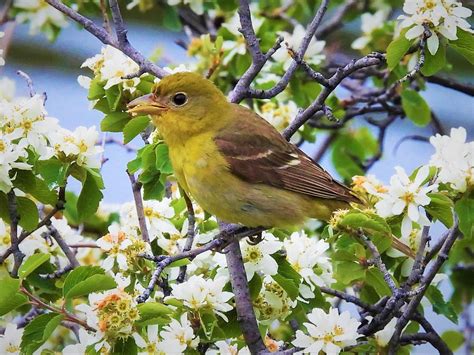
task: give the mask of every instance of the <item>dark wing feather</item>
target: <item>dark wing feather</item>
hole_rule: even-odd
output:
[[[232,105],[237,118],[232,125],[228,126],[219,132],[215,139],[216,144],[228,163],[231,171],[242,179],[251,183],[261,183],[318,198],[358,202],[357,198],[352,194],[350,189],[333,179],[324,169],[314,162],[304,153],[295,146],[287,142],[270,124],[250,110],[238,105]]]

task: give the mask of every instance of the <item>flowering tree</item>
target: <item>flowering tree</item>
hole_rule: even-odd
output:
[[[33,35],[40,31],[53,41],[70,20],[76,22],[104,44],[101,53],[83,62],[84,75],[77,78],[94,109],[104,113],[100,131],[123,133],[123,141],[100,134],[95,127],[66,130],[46,112],[44,95],[37,94],[29,75],[19,71],[29,87],[30,97],[15,97],[12,81],[0,78],[0,312],[4,328],[0,343],[0,353],[125,353],[167,354],[172,353],[238,354],[275,352],[286,353],[407,353],[416,345],[427,343],[447,355],[465,343],[466,352],[470,354],[473,337],[468,315],[472,294],[472,260],[474,236],[474,142],[466,142],[466,129],[459,127],[447,132],[420,94],[429,82],[474,96],[474,87],[437,74],[450,66],[447,54],[455,52],[474,64],[474,39],[467,19],[472,11],[455,0],[411,0],[401,1],[238,1],[168,0],[164,3],[145,0],[126,1],[126,8],[153,13],[162,26],[176,30],[184,29],[189,38],[184,45],[194,61],[162,68],[139,53],[129,41],[118,1],[7,0],[0,12],[0,23],[27,22]],[[317,162],[330,151],[335,169],[364,203],[336,211],[328,224],[310,222],[296,230],[248,228],[218,222],[183,193],[175,183],[166,145],[145,116],[132,119],[125,111],[128,101],[151,91],[160,78],[177,71],[195,71],[213,80],[232,101],[250,106],[296,144],[324,139],[314,157]],[[435,153],[412,173],[397,166],[388,186],[366,172],[383,157],[387,128],[405,117],[418,126],[431,125],[436,133],[428,139]],[[129,150],[128,143],[140,134],[144,144],[124,169],[130,178],[134,200],[114,210],[101,203],[103,185],[100,169],[105,160],[104,145],[112,141]],[[348,54],[347,48],[330,48],[325,38],[336,37],[345,22],[361,16],[361,35],[351,45],[360,55]],[[464,332],[450,331],[441,334],[423,312],[428,308],[456,323],[464,311]],[[445,278],[456,289],[448,301],[436,286]],[[67,188],[72,179],[83,185],[77,196]],[[392,248],[392,244],[406,245],[405,255]],[[103,26],[85,16],[102,16]],[[7,25],[3,50],[12,36]],[[445,229],[438,234],[433,230],[434,223]],[[350,93],[341,95],[340,86]],[[366,124],[352,124],[365,119]]]

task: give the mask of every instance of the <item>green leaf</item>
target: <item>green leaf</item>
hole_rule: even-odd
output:
[[[14,182],[15,187],[32,196],[40,202],[44,204],[54,205],[56,203],[57,199],[56,193],[49,188],[47,183],[43,180],[37,177],[29,170],[17,170],[16,175]]]
[[[132,118],[130,121],[129,120],[126,124],[123,129],[124,143],[126,144],[128,143],[132,140],[141,132],[148,126],[150,121],[149,116],[140,116]]]
[[[78,198],[77,205],[78,217],[81,221],[92,215],[97,211],[98,207],[103,195],[98,184],[97,180],[89,170],[88,170],[86,179],[83,184],[81,192]]]
[[[20,218],[19,221],[19,225],[24,229],[28,231],[32,230],[36,227],[38,223],[39,217],[38,209],[35,203],[31,200],[25,197],[17,197],[17,211]]]
[[[460,200],[456,202],[455,206],[455,210],[459,218],[459,228],[460,230],[466,238],[474,238],[474,193],[469,194],[471,195],[465,194]]]
[[[101,98],[105,95],[105,91],[103,87],[105,83],[101,81],[99,77],[96,77],[91,80],[89,89],[88,98],[90,100],[96,100]]]
[[[292,300],[294,300],[298,297],[299,293],[299,283],[296,283],[294,279],[287,278],[279,274],[276,274],[271,276],[274,280],[276,282],[281,286]]]
[[[261,290],[263,283],[262,278],[256,273],[255,272],[252,278],[249,283],[249,288],[252,301],[253,300],[255,300],[258,296]]]
[[[97,266],[79,266],[70,272],[67,276],[64,282],[63,289],[63,296],[66,297],[70,290],[76,285],[86,280],[92,276],[99,274],[104,275],[104,271],[101,267]]]
[[[386,296],[390,296],[391,295],[391,291],[389,287],[385,281],[382,273],[379,269],[372,267],[367,270],[366,275],[366,282],[375,289],[375,290],[380,297]]]
[[[20,267],[18,271],[18,276],[19,274],[20,279],[24,279],[44,263],[50,259],[50,254],[37,253],[30,256]]]
[[[42,345],[48,340],[54,331],[59,325],[63,319],[63,316],[55,313],[48,313],[39,316],[35,318],[25,327],[24,332],[22,337],[21,346],[22,351],[28,355],[33,353]]]
[[[177,11],[176,8],[172,7],[173,6],[162,5],[162,9],[164,9],[163,18],[163,26],[168,29],[174,31],[180,31],[182,27],[182,25]]]
[[[114,85],[105,91],[105,93],[108,103],[109,107],[111,111],[117,111],[119,105],[120,105],[122,97],[122,86],[120,85]]]
[[[28,302],[28,298],[19,291],[21,281],[18,279],[14,279],[8,276],[7,276],[0,279],[0,317],[12,311],[18,307]]]
[[[128,172],[132,174],[138,171],[141,167],[141,165],[142,161],[140,157],[138,157],[132,160],[127,163],[127,168]]]
[[[157,175],[157,178],[152,181],[143,184],[143,196],[144,200],[159,200],[163,197],[164,191],[164,184],[159,180]]]
[[[405,35],[406,31],[402,31],[397,39],[393,40],[387,47],[386,56],[388,67],[390,71],[394,69],[399,63],[410,47],[412,41],[406,39]]]
[[[142,326],[146,325],[155,324],[164,324],[169,323],[169,317],[173,312],[169,307],[161,303],[155,302],[148,302],[146,303],[142,303],[138,305],[138,309],[140,314],[140,318],[138,324]]]
[[[70,289],[66,295],[66,298],[74,298],[90,294],[90,293],[107,290],[117,287],[116,283],[112,277],[108,275],[99,274],[95,274],[80,282],[75,285]]]
[[[200,310],[199,314],[201,322],[200,323],[201,326],[207,339],[211,340],[214,329],[217,325],[218,321],[214,313],[201,311]]]
[[[453,330],[449,330],[444,332],[441,336],[441,337],[446,343],[451,351],[455,351],[459,349],[464,342],[465,341],[464,336],[460,331]]]
[[[64,163],[60,161],[56,158],[52,158],[47,160],[38,160],[36,163],[36,167],[38,172],[43,178],[49,187],[52,188],[56,186],[64,186],[66,179],[68,167],[69,165]]]
[[[429,76],[433,75],[442,69],[443,69],[446,64],[446,43],[441,42],[437,52],[434,56],[428,51],[425,52],[425,63],[421,69],[422,75]]]
[[[121,355],[125,354],[130,355],[136,355],[138,352],[138,348],[133,337],[129,337],[125,339],[120,339],[116,341],[113,345],[112,352],[111,350],[112,355]]]
[[[128,113],[124,112],[114,112],[105,116],[103,120],[101,122],[101,131],[117,132],[121,132],[125,126],[131,119],[130,115]]]
[[[458,39],[455,41],[451,41],[450,44],[454,50],[463,56],[472,64],[474,64],[474,35],[458,27],[457,31],[457,35]]]
[[[409,89],[405,89],[401,94],[402,104],[403,109],[406,115],[415,125],[423,127],[427,125],[431,120],[431,111],[428,105],[424,99],[419,93],[414,90]]]
[[[443,315],[454,323],[458,324],[458,317],[456,312],[454,309],[452,304],[445,301],[443,296],[439,289],[432,285],[427,288],[426,296],[431,303],[433,307],[434,312],[438,314]]]
[[[352,281],[357,280],[364,279],[366,274],[366,270],[363,266],[358,263],[350,262],[342,261],[344,262],[337,263],[336,266],[335,276],[334,276],[336,280],[341,282],[346,285],[350,284]]]
[[[156,147],[155,151],[156,159],[156,167],[161,173],[166,174],[170,174],[174,171],[173,170],[169,156],[169,152],[168,147],[166,144],[158,144]]]
[[[450,228],[453,224],[453,209],[454,205],[452,200],[444,194],[438,193],[429,193],[428,196],[432,200],[428,206],[425,206],[426,211],[432,216],[437,219],[441,221],[446,227]]]

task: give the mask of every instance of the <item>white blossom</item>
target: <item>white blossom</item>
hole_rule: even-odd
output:
[[[250,351],[249,351],[248,347],[243,347],[239,351],[238,346],[227,340],[228,341],[220,340],[222,341],[218,341],[213,344],[218,349],[208,349],[205,354],[208,355],[250,355]]]
[[[0,354],[6,354],[4,355],[13,354],[20,354],[20,348],[21,340],[24,330],[23,328],[17,329],[16,324],[8,323],[5,328],[5,331],[3,335],[0,335]]]
[[[332,265],[326,253],[329,248],[329,244],[323,240],[319,240],[313,237],[308,237],[304,231],[292,233],[290,237],[285,239],[283,243],[286,251],[286,256],[288,261],[296,271],[300,274],[310,287],[311,290],[314,290],[314,285],[319,286],[329,286],[335,281],[332,276]]]
[[[375,207],[379,215],[384,218],[392,216],[404,214],[402,222],[402,237],[409,235],[412,229],[412,221],[421,225],[428,225],[429,221],[426,216],[424,210],[419,210],[420,207],[430,204],[430,199],[427,194],[437,189],[437,185],[433,184],[430,186],[423,186],[429,174],[429,166],[422,166],[418,171],[413,182],[407,175],[404,169],[400,167],[395,167],[397,174],[391,177],[390,184],[388,188],[388,192],[380,194],[380,201],[376,203]]]
[[[277,273],[278,269],[278,265],[275,260],[271,255],[280,250],[283,244],[270,233],[263,233],[263,240],[254,245],[245,240],[241,241],[240,243],[242,251],[242,255],[248,280],[252,279],[255,272],[260,272],[266,275],[273,275]]]
[[[83,354],[87,353],[87,347],[100,341],[101,340],[101,336],[97,334],[88,332],[84,328],[80,327],[78,332],[79,336],[79,342],[75,344],[68,345],[62,349],[62,354]]]
[[[287,49],[297,50],[300,44],[306,33],[305,28],[299,24],[295,26],[292,34],[285,32],[278,33],[284,38],[284,42],[288,48],[281,48],[276,51],[273,57],[276,61],[283,63],[283,69],[286,70],[289,68],[293,60],[289,53]],[[304,60],[309,64],[318,65],[325,59],[325,55],[321,53],[325,45],[325,41],[318,41],[313,37],[304,55]]]
[[[322,351],[328,354],[339,354],[344,347],[357,344],[356,339],[361,336],[356,332],[360,322],[350,317],[350,313],[346,311],[340,314],[337,309],[331,308],[328,313],[316,308],[311,311],[307,316],[310,323],[304,323],[309,335],[300,330],[296,330],[296,338],[291,344],[304,349],[297,354],[317,354]]]
[[[183,344],[176,339],[172,339],[165,341],[160,339],[158,325],[149,325],[147,328],[147,340],[144,340],[138,333],[134,333],[133,337],[137,346],[144,350],[139,352],[140,355],[166,355],[170,353],[171,348],[174,354],[183,354],[187,346]]]
[[[0,102],[4,100],[7,101],[12,101],[14,97],[16,88],[15,86],[15,82],[12,80],[6,77],[2,77],[1,79],[0,77]]]
[[[54,25],[55,27],[64,28],[68,24],[64,15],[60,12],[42,0],[15,0],[14,7],[22,11],[16,15],[15,20],[20,23],[29,22],[30,26],[30,34],[36,34],[42,30],[46,26]]]
[[[437,134],[430,138],[430,143],[435,147],[435,152],[431,157],[429,165],[439,168],[437,181],[441,183],[448,184],[455,190],[462,192],[466,191],[467,187],[474,184],[474,142],[466,142],[466,130],[462,127],[451,129],[450,136]]]
[[[168,342],[178,341],[181,346],[184,346],[185,349],[189,347],[194,349],[198,346],[199,342],[199,336],[195,336],[194,332],[188,317],[187,313],[181,314],[180,320],[172,319],[170,323],[164,327],[160,334],[163,341]]]
[[[204,1],[202,0],[167,0],[168,5],[173,6],[179,5],[180,4],[189,5],[190,7],[196,14],[201,15],[204,13]]]
[[[405,0],[403,10],[408,15],[401,15],[397,18],[402,21],[400,25],[403,28],[409,28],[405,35],[409,40],[419,37],[424,33],[424,26],[428,26],[431,31],[431,35],[427,41],[428,50],[432,55],[436,54],[439,47],[439,40],[438,33],[450,40],[457,40],[457,27],[470,32],[470,24],[464,19],[471,16],[472,12],[471,10],[462,6],[461,2],[453,0]]]
[[[10,177],[10,170],[14,168],[25,170],[31,169],[30,165],[21,161],[17,161],[21,158],[26,158],[27,154],[24,144],[14,144],[11,140],[10,135],[5,135],[0,130],[0,191],[7,193],[10,191],[13,186],[12,181]]]
[[[185,306],[193,310],[198,310],[202,308],[213,310],[218,315],[227,321],[227,317],[222,313],[233,309],[227,302],[234,296],[231,292],[223,291],[223,287],[227,283],[227,279],[223,277],[217,277],[214,279],[206,279],[200,275],[193,275],[186,281],[180,284],[172,285],[172,296],[183,301]]]
[[[372,38],[372,33],[376,30],[382,28],[387,20],[388,12],[386,9],[381,9],[373,14],[369,13],[365,13],[361,15],[361,28],[363,35],[354,41],[351,46],[354,49],[363,49],[368,45]]]
[[[127,254],[126,251],[133,243],[132,239],[124,232],[120,230],[120,228],[118,224],[115,223],[108,227],[109,233],[102,237],[98,239],[96,243],[101,249],[105,251],[109,255],[101,263],[102,268],[107,271],[111,271],[116,261],[118,265],[120,270],[128,270]]]

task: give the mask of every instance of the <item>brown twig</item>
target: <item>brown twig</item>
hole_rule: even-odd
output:
[[[143,202],[142,198],[141,191],[142,184],[136,180],[134,174],[127,172],[127,176],[128,175],[131,183],[134,200],[136,208],[137,216],[142,238],[145,242],[149,243],[150,241],[149,235],[146,223],[144,212]]]

